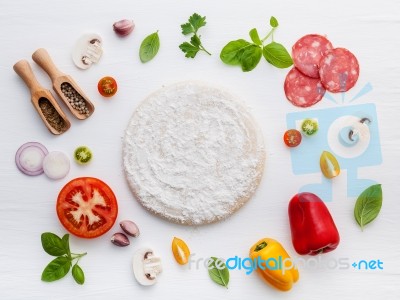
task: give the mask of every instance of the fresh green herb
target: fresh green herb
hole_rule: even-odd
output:
[[[50,255],[55,256],[60,256],[64,255],[68,253],[68,251],[65,246],[65,244],[60,237],[52,233],[46,233],[41,235],[41,241],[44,251]]]
[[[159,50],[160,46],[160,41],[158,31],[147,36],[142,42],[140,47],[139,56],[142,63],[145,63],[151,60],[155,57]]]
[[[361,193],[356,202],[354,211],[354,215],[357,222],[363,231],[364,226],[372,222],[378,215],[381,209],[382,205],[382,191],[381,184],[376,184],[369,187]]]
[[[262,50],[259,46],[252,44],[252,45],[244,50],[241,56],[241,62],[242,70],[246,72],[249,71],[253,70],[258,64],[261,59],[262,55]]]
[[[59,256],[50,262],[43,271],[41,279],[44,281],[49,282],[55,281],[60,279],[64,277],[69,271],[71,266],[71,262],[69,258],[64,256]]]
[[[75,254],[70,252],[69,239],[69,234],[66,234],[61,238],[54,234],[49,232],[46,232],[41,235],[41,241],[44,251],[50,255],[57,257],[48,264],[43,271],[41,277],[42,281],[49,282],[55,281],[60,279],[64,277],[68,273],[71,268],[73,260],[76,260],[76,262],[72,268],[72,273],[73,277],[78,284],[84,284],[84,274],[81,268],[77,264],[80,258],[86,255],[86,253],[80,254]]]
[[[270,21],[270,23],[271,27],[275,28],[279,26],[279,24],[277,20],[274,16],[271,16]]]
[[[189,42],[185,42],[178,46],[185,53],[185,57],[190,58],[194,58],[199,51],[203,51],[210,55],[212,55],[203,46],[200,39],[202,37],[198,34],[198,30],[202,27],[206,25],[206,20],[205,22],[206,17],[203,17],[196,13],[189,17],[188,23],[182,24],[181,27],[183,35],[193,34]]]
[[[229,280],[230,276],[229,271],[224,262],[220,259],[215,257],[211,257],[208,262],[208,270],[210,278],[216,283],[227,288],[228,288]]]
[[[263,49],[263,55],[266,60],[271,64],[278,68],[286,68],[290,67],[293,63],[292,59],[290,55],[283,45],[280,44],[275,42],[271,42],[270,44],[266,45]]]
[[[77,283],[81,285],[83,284],[85,280],[84,273],[80,266],[76,264],[72,267],[72,275],[74,279]]]
[[[261,46],[262,44],[262,42],[259,36],[258,32],[256,28],[253,28],[249,33],[250,37],[254,44],[259,45],[257,46]]]
[[[276,18],[272,16],[270,19],[270,24],[272,28],[266,36],[261,40],[258,32],[256,28],[251,29],[249,33],[252,43],[242,39],[229,42],[222,50],[220,54],[220,58],[225,64],[232,65],[240,65],[243,71],[246,72],[253,70],[258,64],[262,56],[272,65],[278,68],[285,68],[289,67],[294,63],[290,55],[284,46],[274,41],[274,33],[279,24]],[[265,45],[264,44],[271,36],[271,42]]]
[[[244,51],[248,48],[252,46],[252,44],[242,39],[237,40],[229,42],[224,48],[221,53],[220,57],[223,62],[229,65],[240,65],[241,63],[241,58]]]

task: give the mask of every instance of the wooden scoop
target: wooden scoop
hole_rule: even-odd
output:
[[[30,90],[31,96],[31,100],[35,108],[48,129],[51,133],[57,135],[61,134],[69,129],[71,125],[69,121],[64,113],[61,109],[51,93],[40,85],[34,75],[30,65],[27,60],[19,60],[13,67],[14,71],[23,79],[27,86]]]
[[[33,52],[32,59],[48,74],[52,81],[54,90],[57,94],[63,101],[75,117],[81,120],[88,118],[92,114],[94,110],[94,105],[90,102],[89,98],[85,95],[81,89],[77,84],[72,78],[71,76],[65,74],[58,70],[48,53],[45,49],[41,48]],[[61,86],[64,84],[68,84],[82,97],[87,109],[88,109],[88,113],[82,113],[77,109],[72,106],[67,97],[63,92]]]

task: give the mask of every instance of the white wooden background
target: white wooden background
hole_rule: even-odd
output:
[[[400,247],[399,224],[400,208],[398,179],[400,140],[399,112],[400,106],[400,14],[400,2],[395,0],[381,1],[260,1],[196,0],[98,1],[65,1],[43,0],[5,1],[0,2],[0,82],[2,94],[0,117],[1,130],[0,183],[0,299],[157,299],[248,299],[400,299]],[[275,35],[276,40],[290,47],[301,36],[308,33],[327,34],[335,45],[350,48],[357,56],[361,65],[361,76],[353,94],[369,81],[373,86],[373,91],[363,97],[360,103],[374,102],[377,106],[383,155],[382,165],[360,170],[360,174],[382,183],[384,194],[383,208],[377,220],[361,232],[353,218],[354,199],[345,198],[346,171],[334,193],[339,196],[328,205],[340,231],[342,240],[338,249],[322,258],[379,259],[384,262],[384,270],[300,270],[300,280],[289,293],[281,293],[266,285],[256,275],[248,276],[242,271],[231,271],[231,282],[228,290],[212,283],[205,270],[189,270],[176,264],[170,250],[172,236],[182,237],[197,256],[246,256],[251,245],[265,235],[280,240],[291,254],[296,254],[291,244],[287,213],[287,202],[300,186],[308,183],[309,177],[296,176],[291,172],[289,151],[282,145],[281,136],[285,129],[286,112],[299,111],[285,100],[282,87],[287,70],[274,69],[263,60],[253,72],[246,74],[222,64],[218,53],[229,40],[246,37],[249,30],[256,26],[262,34],[266,33],[270,15],[276,16],[281,25]],[[185,227],[168,223],[147,213],[133,198],[124,179],[121,163],[121,139],[128,120],[137,104],[147,95],[163,85],[186,79],[206,80],[226,87],[246,101],[263,131],[267,147],[267,161],[263,181],[255,197],[237,213],[225,222],[203,227]],[[112,232],[118,230],[117,223],[109,233],[95,240],[87,240],[71,237],[71,246],[74,251],[87,251],[88,255],[80,261],[86,275],[86,284],[77,286],[70,275],[62,280],[49,284],[40,281],[41,270],[52,259],[41,249],[40,234],[46,231],[65,233],[56,216],[55,203],[59,191],[66,182],[78,176],[93,176],[103,179],[113,188],[118,198],[120,211],[118,220],[133,219],[140,227],[142,235],[127,248],[117,248],[109,242]],[[96,105],[96,112],[89,120],[80,122],[72,118],[72,128],[64,135],[56,137],[48,133],[31,105],[29,92],[12,68],[15,62],[24,58],[29,60],[32,53],[39,47],[47,48],[61,70],[73,76]],[[19,146],[28,141],[40,141],[51,150],[61,150],[71,155],[76,146],[86,144],[92,149],[95,157],[90,166],[79,167],[73,163],[70,174],[64,180],[52,181],[43,176],[31,178],[20,173],[14,163],[14,155]],[[150,245],[163,258],[164,272],[156,286],[144,289],[135,282],[131,268],[132,254],[137,248]],[[96,32],[104,38],[104,55],[99,64],[86,71],[80,71],[71,63],[71,49],[77,38],[84,32]],[[201,53],[194,60],[185,59],[177,46],[184,40],[179,27],[194,12],[206,15],[208,23],[201,31],[205,47],[214,54],[210,57]],[[158,30],[160,35],[161,48],[157,57],[146,65],[139,63],[138,52],[140,43],[146,35]],[[97,95],[97,81],[107,74],[118,79],[119,93],[109,101]],[[123,18],[132,18],[137,25],[133,34],[123,40],[112,32],[112,23]],[[33,69],[42,84],[50,88],[50,79],[32,62]],[[334,107],[333,103],[326,101],[319,103],[318,108]]]

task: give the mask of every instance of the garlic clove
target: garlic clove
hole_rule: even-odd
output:
[[[155,256],[153,251],[149,248],[143,248],[136,251],[133,258],[133,269],[135,277],[139,284],[146,286],[153,285],[157,282],[157,277],[162,271],[161,259]]]
[[[120,36],[126,36],[130,34],[133,30],[135,26],[133,20],[131,20],[123,19],[113,24],[113,30]]]
[[[128,238],[125,234],[121,233],[115,233],[111,238],[111,242],[115,245],[120,247],[124,247],[129,245],[130,243]]]
[[[138,237],[140,234],[140,232],[138,226],[133,222],[129,220],[125,220],[120,222],[120,226],[125,233],[130,236],[134,237]]]
[[[72,58],[76,66],[81,69],[88,69],[93,63],[97,63],[100,59],[103,53],[102,46],[102,40],[100,36],[96,34],[85,34],[78,39],[76,43],[72,52]]]

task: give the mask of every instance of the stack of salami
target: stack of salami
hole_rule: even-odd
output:
[[[359,65],[355,56],[348,50],[344,48],[333,48],[331,42],[323,36],[315,34],[311,34],[303,37],[296,42],[292,48],[292,55],[294,63],[294,67],[290,70],[285,79],[284,88],[287,99],[294,105],[300,107],[309,107],[320,101],[323,97],[326,91],[334,93],[345,92],[352,88],[356,84],[359,74]]]

